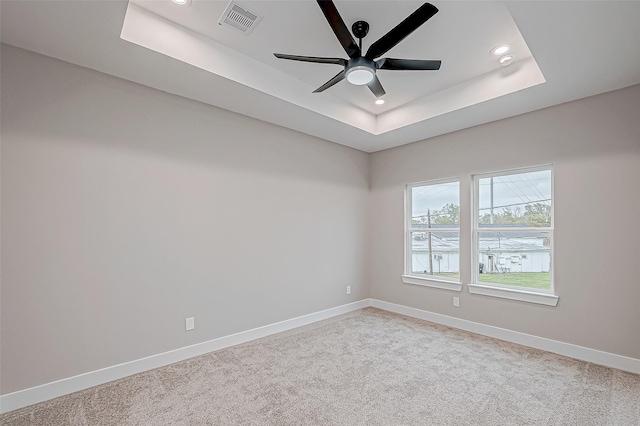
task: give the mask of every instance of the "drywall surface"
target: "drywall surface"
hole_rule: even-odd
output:
[[[371,245],[371,297],[386,301],[635,358],[640,358],[640,308],[639,266],[640,262],[640,189],[640,85],[573,102],[377,153],[371,155],[370,241]],[[555,287],[560,303],[553,307],[470,294],[464,285],[461,293],[402,283],[404,243],[404,192],[406,184],[440,178],[459,177],[461,181],[461,211],[463,217],[470,214],[471,178],[474,174],[553,163],[555,184]],[[471,277],[471,242],[468,236],[461,248],[462,282],[467,284]],[[471,225],[468,219],[460,225],[462,234],[471,235]],[[452,296],[460,296],[460,308],[453,308]]]
[[[2,45],[2,144],[1,185],[2,207],[1,394],[5,394],[366,298],[368,189],[369,173],[368,155],[352,149],[12,47]],[[185,331],[185,318],[195,317],[195,330]]]

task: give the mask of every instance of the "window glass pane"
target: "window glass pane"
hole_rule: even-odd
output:
[[[523,231],[517,232],[510,231],[502,232],[494,232],[480,231],[478,235],[478,243],[479,281],[484,282],[547,290],[551,290],[551,263],[550,232]]]
[[[551,170],[538,171],[490,177],[479,179],[479,205],[478,220],[480,227],[494,225],[505,225],[535,227],[551,227]]]
[[[430,223],[432,227],[442,226],[453,227],[459,227],[460,221],[459,182],[452,182],[448,183],[443,183],[412,187],[412,216],[411,218],[413,227],[428,228]]]
[[[435,231],[431,232],[411,232],[411,273],[417,275],[421,274],[438,276],[444,278],[448,278],[459,280],[459,232],[455,231]]]

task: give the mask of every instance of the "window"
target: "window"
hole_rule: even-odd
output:
[[[458,180],[448,180],[408,185],[406,195],[407,200],[406,213],[406,224],[405,273],[402,280],[406,283],[423,285],[460,291],[460,185]]]
[[[410,184],[406,186],[405,227],[405,264],[402,279],[404,283],[461,291],[464,279],[470,293],[555,306],[559,300],[554,291],[553,268],[553,171],[551,166],[530,168],[466,176],[462,179],[450,179]],[[474,195],[462,199],[461,194]]]
[[[470,292],[555,305],[557,297],[553,296],[553,209],[552,169],[548,167],[479,175],[474,177],[474,257],[476,266],[473,271],[474,283],[469,286]]]

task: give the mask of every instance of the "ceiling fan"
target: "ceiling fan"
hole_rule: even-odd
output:
[[[312,93],[322,92],[346,78],[351,83],[357,85],[367,85],[375,96],[380,99],[386,93],[376,74],[376,70],[438,70],[441,64],[441,60],[426,60],[383,58],[377,59],[399,43],[437,13],[438,9],[430,3],[425,3],[399,24],[371,45],[363,57],[362,52],[362,40],[367,34],[369,30],[369,24],[364,21],[357,21],[352,26],[353,33],[359,40],[359,45],[355,42],[332,0],[317,0],[319,5],[333,31],[350,59],[302,56],[274,53],[276,58],[307,62],[341,65],[343,70]]]

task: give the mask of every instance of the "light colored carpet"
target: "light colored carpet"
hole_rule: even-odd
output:
[[[2,415],[0,421],[4,425],[374,425],[640,425],[640,376],[370,308],[136,375]]]

